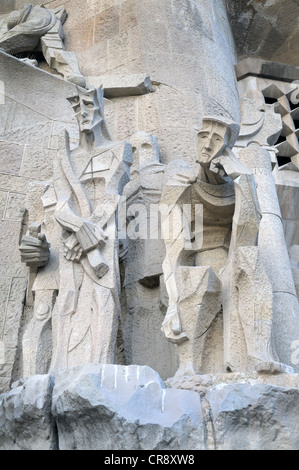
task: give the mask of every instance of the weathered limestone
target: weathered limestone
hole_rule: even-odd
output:
[[[186,335],[186,340],[179,345],[180,368],[176,374],[192,375],[204,369],[204,355],[205,343],[208,342],[207,336],[207,332],[215,320],[217,315],[221,310],[221,282],[211,267],[206,266],[198,267],[185,267],[181,266],[178,270],[178,284],[180,287],[178,307],[180,314],[180,319],[182,332]],[[168,324],[162,326],[167,336],[173,338],[172,332],[167,332]]]
[[[264,235],[261,239],[263,243],[265,252],[265,263],[275,292],[273,297],[276,320],[273,320],[273,331],[276,337],[277,351],[285,357],[284,361],[297,370],[298,364],[297,350],[298,344],[298,306],[296,247],[298,243],[297,237],[298,215],[296,209],[298,178],[298,144],[297,140],[298,86],[297,82],[299,75],[298,67],[251,59],[246,61],[236,68],[239,80],[240,95],[245,97],[243,108],[247,115],[245,119],[247,129],[238,142],[239,146],[246,145],[251,140],[263,146],[270,153],[262,152],[255,148],[256,160],[254,174],[260,188],[258,196],[264,209],[264,224],[262,228]],[[279,124],[282,129],[280,137],[277,142],[277,131]],[[255,127],[255,132],[249,137],[250,127]],[[269,237],[277,242],[268,245]],[[282,351],[280,344],[284,344],[283,348],[287,353]],[[286,300],[286,306],[281,307]],[[275,169],[271,173],[271,166]],[[274,189],[273,178],[276,184]]]
[[[273,341],[272,352],[279,362],[296,368],[292,361],[292,345],[297,338],[299,333],[298,314],[298,302],[287,249],[281,217],[281,213],[272,170],[274,163],[273,155],[275,150],[272,146],[276,141],[278,131],[282,126],[279,115],[274,112],[274,105],[267,105],[263,95],[257,86],[257,79],[252,79],[249,84],[246,95],[244,92],[243,110],[243,119],[244,123],[236,147],[240,159],[252,170],[256,184],[258,201],[262,217],[259,229],[258,244],[262,265],[272,287],[273,318],[272,323],[272,335]],[[281,306],[286,302],[285,307]]]
[[[274,302],[271,284],[263,267],[259,250],[257,246],[245,246],[239,248],[231,258],[221,277],[223,282],[224,340],[224,361],[228,371],[252,370],[274,372],[280,371],[280,366],[276,362],[276,356],[273,351],[272,330],[272,319]]]
[[[298,65],[298,52],[295,45],[298,39],[298,26],[297,19],[299,11],[298,1],[294,0],[278,0],[266,2],[262,2],[254,0],[249,3],[243,2],[236,0],[227,1],[228,13],[231,20],[232,31],[234,36],[238,55],[240,59],[250,57],[272,61],[281,62],[285,64]]]
[[[100,86],[103,86],[104,92],[104,97],[109,98],[126,97],[136,95],[141,95],[146,94],[152,91],[152,86],[151,81],[149,75],[141,74],[134,74],[130,75],[126,74],[117,74],[119,75],[88,77],[86,77],[86,81],[87,87],[91,86],[97,88]]]
[[[298,437],[295,424],[298,407],[298,389],[287,389],[266,385],[253,386],[245,384],[235,384],[210,390],[206,395],[206,399],[210,406],[210,414],[213,418],[213,427],[215,438],[215,448],[225,450],[263,450],[285,450],[298,448]],[[287,412],[292,407],[292,413]]]
[[[1,258],[1,332],[1,346],[0,385],[1,391],[8,390],[13,377],[17,379],[21,376],[18,369],[18,348],[20,328],[22,324],[24,311],[23,305],[26,292],[26,281],[28,268],[21,263],[20,253],[17,249],[21,237],[27,231],[26,222],[25,202],[30,182],[38,177],[42,180],[46,180],[52,173],[52,159],[56,151],[50,144],[51,131],[55,132],[55,126],[51,124],[56,119],[56,126],[60,120],[65,120],[65,126],[69,126],[67,115],[68,111],[67,106],[60,106],[61,97],[72,94],[74,85],[30,66],[7,54],[0,52],[0,78],[3,83],[3,99],[1,106],[0,142],[1,154],[1,174],[0,178],[1,198],[0,244]],[[54,101],[51,95],[54,88],[56,92]],[[4,162],[9,161],[12,156],[11,162],[7,166]],[[56,86],[59,81],[60,88]]]
[[[153,93],[149,93],[143,96],[134,96],[115,98],[111,104],[115,114],[115,130],[108,126],[116,140],[128,140],[135,132],[146,131],[157,136],[161,150],[161,163],[169,163],[172,159],[185,158],[190,162],[196,148],[194,138],[194,127],[199,128],[203,115],[211,114],[217,109],[216,114],[230,116],[238,122],[240,118],[239,102],[234,70],[234,57],[233,41],[224,1],[213,2],[184,0],[149,0],[145,3],[138,0],[94,0],[88,4],[88,9],[78,0],[70,0],[67,5],[68,17],[64,25],[66,48],[76,53],[81,71],[87,78],[101,76],[105,85],[105,77],[119,76],[150,75]]]
[[[274,181],[272,175],[271,163],[269,154],[256,146],[240,151],[240,157],[248,163],[253,169],[257,183],[257,190],[261,209],[263,216],[261,222],[259,236],[259,243],[263,264],[269,279],[272,285],[274,297],[273,330],[275,346],[276,351],[281,362],[291,365],[291,342],[297,339],[299,328],[298,319],[298,302],[294,285],[287,249],[285,242],[283,230]],[[268,240],[272,240],[271,245]],[[285,301],[286,305],[282,307]]]
[[[201,441],[198,430],[200,426],[201,412],[199,395],[193,392],[167,389],[157,374],[148,367],[134,366],[125,367],[112,365],[93,365],[56,376],[53,394],[53,402],[52,409],[57,425],[60,449],[75,449],[104,450],[119,449],[144,450],[157,449],[166,450],[170,448],[177,449],[186,449],[197,445],[196,440]],[[68,419],[64,413],[68,409]]]

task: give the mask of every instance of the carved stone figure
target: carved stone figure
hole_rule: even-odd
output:
[[[177,366],[177,356],[175,352],[175,346],[167,341],[160,328],[165,314],[166,307],[163,296],[165,289],[163,278],[162,261],[165,256],[165,250],[159,223],[159,203],[162,193],[165,165],[160,162],[160,150],[157,137],[152,134],[140,130],[129,139],[133,150],[133,163],[131,167],[130,180],[124,190],[124,202],[126,207],[123,211],[127,238],[123,241],[125,254],[123,258],[123,287],[125,295],[125,305],[123,334],[124,338],[126,363],[146,363],[155,369],[164,377],[169,377],[173,375]]]
[[[66,51],[63,43],[64,35],[62,25],[66,18],[66,12],[63,8],[56,12],[43,7],[36,7],[28,3],[22,9],[14,11],[9,14],[0,21],[0,48],[6,52],[12,54],[41,50],[48,65],[62,74],[65,79],[83,87],[85,86],[85,78],[81,75],[76,58],[73,53]]]
[[[131,145],[125,142],[113,142],[107,128],[103,112],[103,88],[87,90],[78,87],[78,95],[69,99],[76,114],[79,126],[80,139],[79,146],[71,151],[67,132],[61,137],[59,157],[54,163],[53,181],[46,190],[43,196],[45,207],[51,199],[55,227],[54,231],[59,240],[58,248],[59,272],[58,292],[52,312],[52,327],[53,347],[51,370],[55,371],[93,362],[112,363],[116,362],[116,342],[120,310],[117,222],[116,215],[123,187],[129,179],[129,168],[132,158]],[[48,266],[39,270],[38,275],[42,280]],[[21,247],[23,251],[28,243],[24,236]],[[40,257],[44,257],[40,248]],[[39,301],[35,294],[35,302]]]
[[[262,265],[257,245],[259,226],[261,217],[253,175],[249,167],[240,161],[231,151],[239,132],[238,126],[223,119],[205,118],[201,130],[197,135],[198,149],[197,160],[194,166],[180,160],[169,163],[165,171],[165,184],[161,202],[166,206],[162,225],[166,250],[166,255],[163,266],[165,281],[169,297],[169,306],[162,328],[167,338],[179,346],[180,366],[177,375],[221,371],[225,365],[231,371],[275,367],[271,342],[272,326],[272,303],[267,303],[267,293],[271,296],[271,286]],[[219,350],[207,357],[205,350],[209,336],[219,321],[218,338],[214,337],[212,349]],[[202,217],[195,213],[202,211]],[[234,340],[240,343],[231,345]],[[236,361],[234,354],[239,356]]]

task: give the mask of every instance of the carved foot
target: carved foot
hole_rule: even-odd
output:
[[[294,373],[294,369],[292,367],[282,363],[274,361],[266,361],[264,362],[262,361],[255,366],[255,370],[259,373],[277,374],[280,373],[290,373],[288,374]]]
[[[168,308],[161,330],[163,331],[167,339],[171,342],[175,344],[180,344],[185,341],[189,339],[187,335],[181,331],[181,326],[179,316],[179,312],[177,304],[171,304]]]

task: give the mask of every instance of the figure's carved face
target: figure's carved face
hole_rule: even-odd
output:
[[[76,97],[72,99],[72,104],[79,126],[79,131],[87,133],[93,130],[93,128],[99,124],[102,120],[100,113],[100,106],[96,94],[95,89],[93,92],[81,93]]]
[[[223,150],[227,147],[228,143],[228,137],[227,139],[228,130],[227,125],[216,122],[211,121],[207,121],[203,123],[203,128],[198,134],[197,141],[197,145],[198,155],[197,160],[201,165],[205,166],[209,166],[212,160],[216,158],[222,154]]]

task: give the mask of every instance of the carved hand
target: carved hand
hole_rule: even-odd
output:
[[[80,229],[76,232],[71,234],[64,243],[65,247],[64,251],[65,257],[69,260],[75,260],[79,261],[81,256],[83,252],[87,252],[99,246],[104,246],[106,242],[105,241],[107,238],[103,230],[99,229],[96,225],[89,222],[84,221]]]

